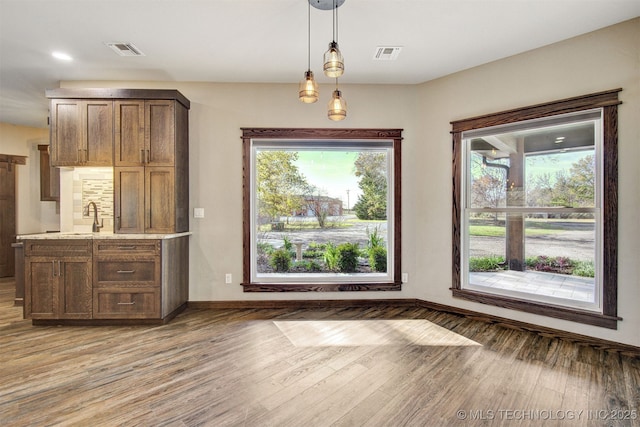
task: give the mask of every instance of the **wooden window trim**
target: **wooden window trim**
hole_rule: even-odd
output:
[[[617,221],[618,167],[618,129],[617,106],[621,104],[617,96],[622,88],[525,107],[451,122],[453,147],[452,168],[453,192],[452,225],[452,293],[454,297],[486,304],[617,330],[617,322],[622,320],[617,314],[617,247],[618,225]],[[581,310],[551,305],[464,289],[461,286],[461,225],[462,133],[471,130],[598,108],[603,108],[603,141],[602,145],[603,165],[603,194],[602,217],[603,234],[602,271],[603,277],[602,314]]]
[[[401,291],[401,151],[402,129],[341,129],[319,128],[241,128],[243,145],[243,282],[244,292],[330,292],[361,291]],[[394,276],[392,282],[384,283],[346,283],[341,282],[277,283],[259,283],[251,282],[251,259],[250,252],[252,235],[251,224],[251,181],[250,170],[251,152],[251,139],[334,140],[392,140],[394,157],[394,198],[393,202],[394,216],[394,239],[393,243],[394,253]]]

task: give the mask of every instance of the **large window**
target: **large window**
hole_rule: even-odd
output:
[[[400,131],[293,129],[243,129],[244,152],[245,266],[243,285],[246,291],[326,291],[399,290],[400,211],[399,177]]]
[[[454,295],[473,300],[613,328],[617,325],[615,302],[615,234],[616,176],[615,165],[615,113],[618,91],[608,92],[454,123],[454,163],[460,166],[460,173],[455,177],[454,246]]]

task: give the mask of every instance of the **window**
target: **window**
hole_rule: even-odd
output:
[[[323,291],[400,290],[400,130],[352,129],[243,129],[244,165],[244,251],[243,284],[245,291]]]
[[[617,328],[616,301],[617,288],[615,264],[617,192],[617,94],[619,90],[606,92],[452,123],[454,131],[454,173],[453,293],[455,297],[611,328]]]

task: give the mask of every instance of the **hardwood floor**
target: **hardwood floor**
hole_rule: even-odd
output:
[[[35,327],[21,317],[22,308],[13,306],[13,281],[0,279],[0,425],[7,426],[77,425],[82,426],[474,426],[483,425],[640,426],[640,359],[422,308],[250,309],[204,310],[188,309],[165,326]]]

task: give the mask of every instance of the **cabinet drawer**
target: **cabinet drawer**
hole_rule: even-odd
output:
[[[160,255],[160,240],[94,240],[93,247],[94,255],[99,256],[125,256],[125,257],[141,255]]]
[[[121,282],[140,284],[145,284],[149,286],[153,286],[158,285],[159,265],[153,258],[152,260],[136,260],[128,261],[96,260],[94,270],[94,280],[97,285],[101,285],[106,283]]]
[[[104,288],[95,288],[93,291],[93,318],[97,319],[144,318],[160,318],[160,288],[111,287]]]
[[[59,240],[26,240],[24,248],[25,256],[69,257],[82,257],[91,256],[92,250],[91,240],[86,239],[74,240],[61,239]]]

